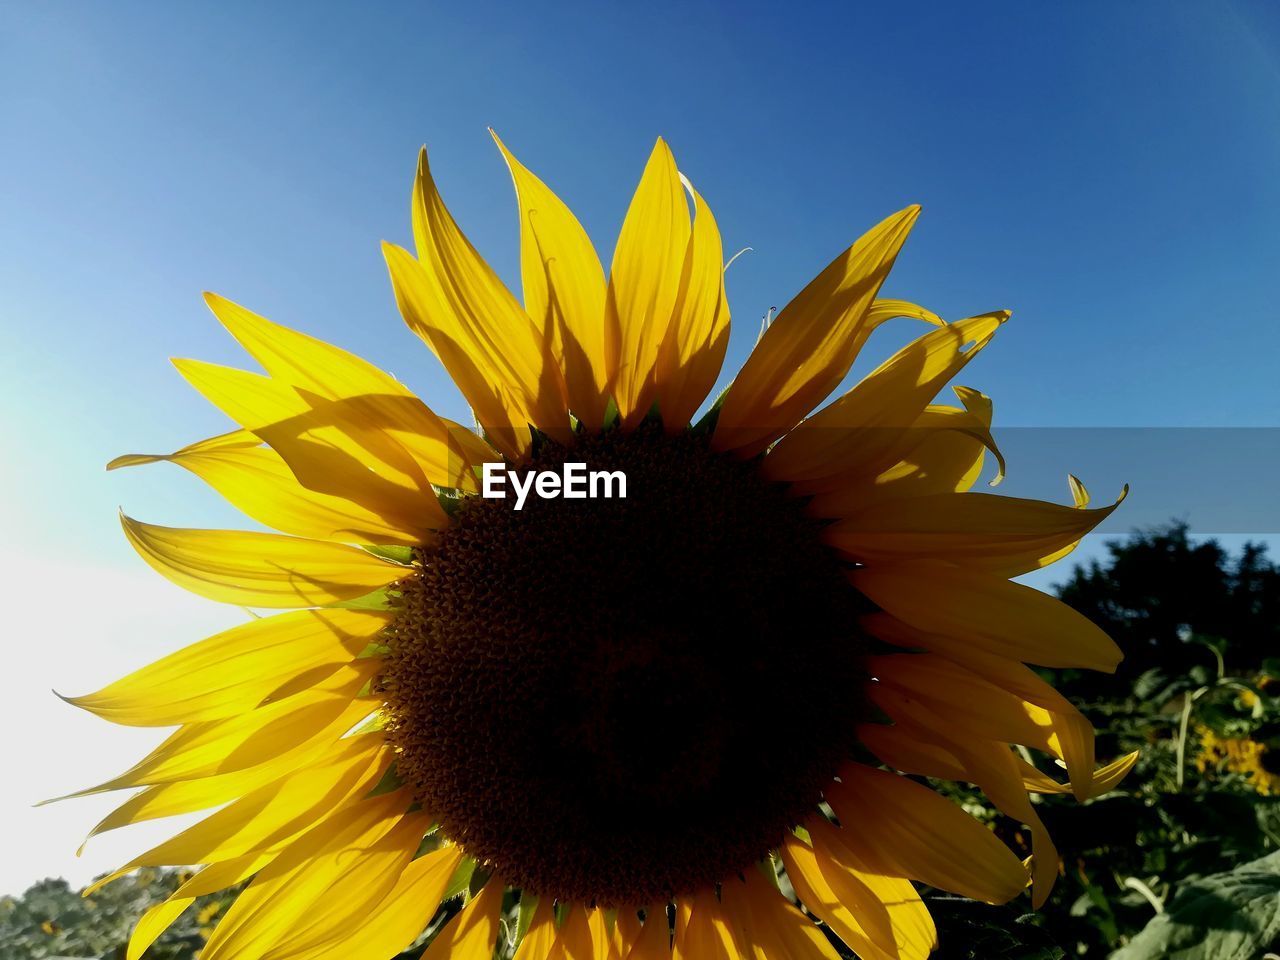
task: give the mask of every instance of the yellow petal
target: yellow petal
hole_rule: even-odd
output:
[[[1112,640],[1087,618],[1054,598],[1035,589],[987,574],[935,561],[913,561],[865,567],[849,576],[855,587],[886,612],[920,631],[964,639],[986,652],[1047,667],[1079,667],[1113,672],[1123,656]]]
[[[616,954],[619,960],[625,960],[641,934],[642,926],[638,911],[630,908],[624,908],[616,915],[613,937]],[[662,908],[662,925],[666,926],[665,908]],[[654,911],[659,908],[649,908]]]
[[[566,903],[560,925],[556,932],[554,943],[547,957],[551,960],[604,960],[594,956],[591,934],[587,924],[586,909],[582,904]]]
[[[761,338],[726,395],[716,426],[714,444],[717,450],[735,450],[744,456],[756,454],[794,425],[832,392],[850,370],[859,346],[868,311],[919,213],[919,207],[912,206],[884,220],[846,250],[785,307]]]
[[[182,454],[209,454],[227,450],[260,446],[262,441],[250,431],[240,429],[204,439],[188,445],[178,452]],[[168,455],[140,454],[124,454],[113,459],[105,466],[108,471],[131,466],[146,465],[173,459],[178,453]]]
[[[325,399],[359,401],[358,406],[368,422],[395,437],[417,460],[432,483],[442,486],[476,490],[474,468],[492,458],[492,451],[470,429],[436,415],[401,382],[359,357],[329,344],[270,321],[214,294],[206,294],[206,302],[225,327],[274,378]]]
[[[945,326],[946,322],[935,313],[908,301],[897,299],[882,298],[874,301],[868,311],[865,326],[872,329],[889,320],[900,318],[917,319],[935,326]]]
[[[672,942],[665,904],[652,904],[646,910],[646,919],[626,956],[626,960],[669,960],[672,956]],[[677,914],[678,930],[683,929]],[[682,934],[676,933],[677,938]]]
[[[121,515],[122,526],[132,546],[152,568],[180,586],[209,599],[252,607],[293,607],[329,604],[359,598],[404,576],[407,568],[381,560],[366,551],[346,545],[265,533],[164,527],[143,523]]]
[[[897,960],[898,954],[887,909],[861,880],[851,875],[845,875],[846,890],[844,897],[837,895],[820,870],[813,849],[794,835],[789,835],[784,841],[780,853],[789,878],[799,900],[809,912],[828,925],[861,960]]]
[[[337,718],[346,714],[361,691],[380,668],[379,660],[367,659],[350,662],[311,687],[251,711],[226,718],[183,725],[126,773],[84,793],[215,776],[257,766],[309,740],[317,730],[324,730]],[[372,709],[372,701],[363,707],[366,714]]]
[[[1056,880],[1059,860],[1057,851],[1046,828],[1028,799],[1014,755],[1007,744],[977,737],[951,736],[949,730],[898,723],[891,727],[867,724],[860,732],[867,737],[861,741],[884,762],[904,773],[974,783],[1002,813],[1027,825],[1033,838],[1033,907],[1038,909],[1046,900]],[[942,752],[950,761],[939,764],[934,759]]]
[[[79,853],[93,836],[122,827],[155,819],[211,809],[267,784],[274,783],[314,763],[325,763],[334,750],[341,750],[346,742],[340,738],[370,713],[370,703],[358,698],[325,727],[317,728],[309,737],[256,766],[196,779],[162,783],[149,786],[135,793],[98,823],[88,835]],[[375,751],[384,747],[385,741],[380,732],[370,735],[353,735],[350,740],[362,742]],[[71,795],[78,796],[101,792],[114,787],[110,783]]]
[[[879,872],[851,850],[843,841],[846,831],[836,828],[822,817],[814,817],[808,825],[817,868],[821,871],[822,880],[838,895],[846,890],[846,883],[851,880],[869,889],[887,911],[898,958],[905,960],[928,956],[937,945],[937,931],[928,910],[910,881],[900,876]]]
[[[821,957],[827,960],[838,960],[839,954],[818,927],[783,897],[779,890],[755,868],[745,870],[745,884],[729,878],[722,885],[722,900],[726,912],[742,933],[741,953],[753,955],[757,960],[810,960]]]
[[[680,284],[670,324],[659,356],[656,377],[656,400],[668,433],[683,431],[718,379],[728,341],[730,318],[724,283],[723,251],[719,231],[709,207],[686,180],[695,205],[694,221],[684,258]]]
[[[174,366],[197,391],[239,424],[257,435],[277,452],[303,487],[316,493],[348,500],[381,518],[384,524],[426,542],[433,531],[447,522],[424,468],[394,436],[380,427],[363,397],[331,399],[298,391],[286,383],[236,369],[192,360],[174,359]]]
[[[893,464],[920,439],[915,422],[941,388],[987,345],[1009,314],[1003,311],[958,321],[929,332],[893,355],[843,396],[803,422],[775,445],[764,461],[763,474],[772,479],[804,484],[805,493],[828,489],[852,473],[871,477]]]
[[[490,960],[497,940],[502,903],[505,887],[499,879],[491,878],[485,885],[447,925],[440,931],[422,956],[422,960]]]
[[[398,300],[408,325],[432,347],[469,400],[479,420],[491,434],[503,437],[502,448],[527,449],[528,423],[567,443],[570,437],[563,380],[548,340],[462,233],[445,206],[432,179],[425,150],[420,155],[412,208],[419,271],[403,271],[403,259],[387,253],[401,265],[392,264]],[[475,369],[488,376],[488,386],[473,397]],[[459,349],[466,360],[457,375],[454,368]]]
[[[901,453],[902,459],[875,475],[865,475],[859,471],[841,477],[839,483],[826,484],[830,489],[812,496],[808,509],[814,517],[841,518],[859,511],[871,503],[889,499],[969,491],[981,475],[986,451],[993,452],[999,465],[999,472],[990,485],[997,485],[1004,476],[1004,459],[991,434],[991,403],[988,397],[970,388],[957,386],[953,388],[966,404],[966,409],[940,405],[928,405],[906,433],[916,443]]]
[[[672,955],[675,960],[739,960],[740,955],[729,920],[715,895],[714,890],[706,889],[696,893],[690,898],[687,923],[683,924],[675,941]]]
[[[289,954],[299,960],[385,960],[408,948],[424,930],[435,913],[462,858],[459,848],[448,845],[412,861],[403,871],[390,892],[357,922],[321,944]]]
[[[345,741],[346,748],[329,762],[302,769],[291,776],[251,792],[130,861],[121,871],[125,873],[137,867],[209,863],[277,850],[294,837],[306,831],[351,800],[368,792],[385,772],[392,758],[389,751],[371,750],[356,741]]]
[[[360,654],[390,622],[390,613],[355,610],[305,610],[256,619],[208,638],[165,657],[92,694],[65,700],[114,723],[143,726],[163,726],[217,719],[256,708],[288,685],[294,689],[325,677]]]
[[[1112,513],[1127,494],[1127,486],[1115,503],[1105,508],[1092,510],[1035,500],[974,493],[945,493],[926,496],[883,500],[851,513],[822,531],[824,540],[854,560],[868,564],[883,561],[923,559],[944,560],[1005,577],[1019,576],[1056,560]]]
[[[827,799],[843,823],[859,825],[857,830],[842,830],[841,835],[856,854],[868,853],[871,866],[884,865],[890,871],[982,902],[1003,903],[1020,894],[1029,880],[1023,863],[985,827],[947,799],[906,778],[858,764],[847,764],[840,772],[841,781],[828,786]]]
[[[210,865],[185,882],[165,901],[149,909],[138,921],[130,937],[125,960],[139,960],[146,951],[198,896],[224,889],[246,879],[268,862],[269,858],[247,857]]]
[[[1081,778],[1074,778],[1075,782],[1060,783],[1018,758],[1018,764],[1024,784],[1029,791],[1044,794],[1063,794],[1074,793],[1083,799],[1101,796],[1115,788],[1130,772],[1140,755],[1140,751],[1134,751],[1096,769],[1089,778],[1084,790],[1077,789]]]
[[[926,649],[966,668],[1002,690],[1025,702],[1043,708],[1045,715],[1040,719],[1051,731],[1041,748],[1049,750],[1065,762],[1077,782],[1077,797],[1082,800],[1086,799],[1094,763],[1094,731],[1088,720],[1063,696],[1023,664],[985,651],[966,640],[917,631],[882,612],[863,618],[862,625],[876,637],[898,646],[914,649]]]
[[[146,910],[137,920],[129,939],[125,960],[140,960],[142,955],[179,917],[194,902],[194,898],[175,898],[171,897]]]
[[[676,304],[691,227],[688,206],[674,158],[666,143],[659,137],[650,156],[621,228],[611,268],[605,311],[605,353],[613,381],[616,402],[625,426],[634,426],[646,415],[655,397],[658,360]]]
[[[249,443],[225,443],[211,450],[209,441],[201,441],[168,455],[129,455],[112,462],[117,466],[166,461],[179,465],[199,477],[247,516],[286,534],[334,541],[412,546],[422,544],[432,532],[418,524],[407,530],[352,500],[304,488],[282,457],[250,431],[240,430],[230,436],[248,437]]]
[[[930,717],[932,728],[941,730],[948,726],[969,732],[976,736],[1025,745],[1062,757],[1052,715],[1049,711],[989,682],[977,674],[943,658],[929,654],[909,653],[870,658],[866,668],[879,680],[869,692],[875,703],[897,720]]]
[[[355,922],[388,893],[418,847],[431,818],[423,813],[406,814],[407,797],[400,791],[366,799],[343,808],[294,841],[260,871],[225,914],[200,954],[204,960],[223,960],[246,957],[281,958],[322,941]]]
[[[522,280],[526,312],[552,346],[563,373],[570,411],[592,432],[601,429],[610,392],[604,354],[605,276],[591,240],[567,206],[537,177],[517,161],[495,133],[491,131],[513,177],[520,211]]]
[[[538,898],[529,927],[520,943],[512,960],[547,960],[556,938],[555,913],[551,897]],[[522,898],[533,894],[522,892]]]

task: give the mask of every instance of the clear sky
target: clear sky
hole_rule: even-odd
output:
[[[147,843],[150,833],[103,838],[78,862],[73,847],[107,806],[96,799],[31,810],[31,801],[106,778],[155,737],[112,728],[53,700],[49,687],[78,693],[244,615],[187,596],[149,573],[118,534],[117,505],[146,521],[193,526],[237,523],[231,511],[174,467],[103,473],[102,465],[119,452],[161,452],[227,428],[224,419],[186,388],[166,361],[170,355],[243,363],[198,296],[206,288],[361,353],[410,382],[438,411],[465,421],[467,412],[435,362],[398,319],[377,242],[409,240],[408,198],[418,145],[427,142],[443,193],[466,231],[513,287],[518,273],[516,223],[509,177],[484,128],[490,125],[576,209],[606,261],[653,138],[660,133],[716,212],[728,250],[753,247],[728,273],[736,326],[728,369],[745,357],[766,308],[780,305],[865,228],[912,201],[926,210],[886,290],[955,317],[1008,306],[1015,316],[963,379],[994,396],[997,427],[1018,427],[1036,454],[1011,462],[1011,490],[1062,498],[1066,471],[1077,470],[1101,498],[1133,479],[1136,492],[1110,529],[1178,512],[1207,532],[1276,533],[1274,517],[1252,512],[1275,433],[1253,431],[1224,441],[1219,427],[1280,427],[1276,293],[1280,258],[1280,8],[1268,2],[800,4],[691,3],[396,4],[6,4],[0,14],[0,415],[5,449],[0,502],[8,607],[2,720],[9,740],[0,822],[0,894],[49,873],[80,881]],[[877,360],[910,332],[904,325],[870,346]]]

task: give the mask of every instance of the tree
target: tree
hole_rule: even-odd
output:
[[[1076,567],[1070,580],[1056,588],[1061,599],[1105,629],[1121,647],[1126,657],[1111,681],[1065,671],[1060,679],[1068,692],[1089,697],[1123,695],[1138,676],[1156,667],[1166,675],[1182,675],[1198,666],[1213,668],[1215,659],[1208,646],[1224,658],[1226,671],[1240,675],[1258,672],[1266,658],[1280,655],[1280,567],[1268,560],[1266,546],[1249,543],[1233,558],[1213,538],[1193,543],[1186,523],[1174,522],[1167,527],[1135,532],[1127,539],[1108,542],[1108,560]]]

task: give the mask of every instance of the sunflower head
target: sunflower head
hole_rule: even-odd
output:
[[[513,296],[457,227],[421,155],[411,205],[415,251],[384,245],[398,309],[460,389],[480,427],[477,433],[438,415],[399,381],[355,356],[210,295],[208,305],[264,372],[177,360],[182,376],[233,420],[234,430],[163,455],[126,455],[112,467],[168,460],[195,474],[272,532],[175,529],[124,519],[125,534],[151,567],[198,594],[252,608],[285,609],[201,641],[74,703],[118,723],[177,728],[130,771],[89,791],[139,788],[93,832],[179,812],[217,811],[126,865],[203,864],[133,935],[132,960],[197,896],[251,881],[211,932],[201,959],[389,957],[435,930],[427,956],[620,959],[836,956],[835,939],[868,960],[927,956],[936,933],[912,881],[986,901],[1047,897],[1059,860],[1028,793],[1105,793],[1132,767],[1133,755],[1097,768],[1089,723],[1026,665],[1114,670],[1120,652],[1083,616],[1011,579],[1063,556],[1106,515],[1073,477],[1065,506],[970,492],[995,446],[989,398],[957,385],[958,405],[937,402],[938,393],[984,349],[1010,315],[997,310],[954,321],[879,292],[920,212],[912,206],[886,218],[839,255],[768,324],[743,366],[713,400],[730,334],[723,245],[711,211],[659,139],[630,203],[608,272],[566,205],[499,142],[516,186],[524,302]],[[926,778],[972,782],[1031,833],[1034,856],[1026,864],[974,818],[928,787]],[[924,333],[846,391],[840,385],[877,327],[900,317],[924,324]],[[577,469],[617,480],[616,496],[574,496],[549,478]],[[487,496],[491,466],[530,497]]]

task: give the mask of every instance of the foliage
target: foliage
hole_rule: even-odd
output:
[[[47,879],[30,887],[21,897],[0,897],[0,960],[52,960],[56,958],[104,958],[108,960],[124,960],[127,941],[134,924],[146,909],[163,901],[191,874],[186,871],[143,868],[85,897],[70,888],[64,879]],[[237,890],[198,899],[147,953],[148,960],[185,960],[194,956],[209,934],[217,916],[229,906]]]
[[[1179,960],[1250,960],[1261,955],[1280,938],[1280,852],[1238,867],[1229,873],[1216,874],[1181,885],[1168,911],[1159,915],[1126,947],[1114,955],[1113,960],[1154,960],[1167,957]]]
[[[1118,790],[1082,805],[1065,796],[1038,796],[1035,803],[1061,854],[1059,883],[1045,908],[1030,914],[1025,899],[999,908],[925,891],[940,932],[938,960],[1041,960],[1112,956],[1113,960],[1248,960],[1280,951],[1280,662],[1269,658],[1280,654],[1280,571],[1256,545],[1231,558],[1214,541],[1193,542],[1183,524],[1108,544],[1109,560],[1079,569],[1059,590],[1061,598],[1106,628],[1126,650],[1126,662],[1113,678],[1074,670],[1045,673],[1095,723],[1100,758],[1141,750],[1137,766]],[[0,960],[70,957],[123,959],[129,930],[144,910],[166,898],[183,879],[178,871],[141,870],[83,899],[60,880],[44,880],[18,898],[0,898]],[[187,960],[196,956],[214,918],[235,896],[232,892],[199,899],[147,953],[148,960]],[[1031,852],[1026,828],[999,815],[967,787],[941,787],[986,821],[1024,857]],[[410,960],[460,905],[456,897],[439,913],[424,936],[397,960]],[[515,929],[518,905],[510,900],[505,923]]]
[[[1280,652],[1280,569],[1267,560],[1264,548],[1250,545],[1233,559],[1213,541],[1192,542],[1185,525],[1177,524],[1108,544],[1109,561],[1079,568],[1058,594],[1110,632],[1126,651],[1126,662],[1113,678],[1071,670],[1044,674],[1069,695],[1098,729],[1098,754],[1105,759],[1140,749],[1138,765],[1116,791],[1081,805],[1060,796],[1037,797],[1037,808],[1060,851],[1060,879],[1031,937],[1020,937],[1033,958],[1043,936],[1072,956],[1104,957],[1118,950],[1114,960],[1226,960],[1237,955],[1195,924],[1214,923],[1216,932],[1250,926],[1243,903],[1207,891],[1254,889],[1254,874],[1280,845],[1280,790],[1267,795],[1267,765],[1280,760],[1280,662],[1268,658]],[[1023,856],[1031,852],[1022,826],[987,810],[986,816]],[[961,929],[1011,931],[1007,909],[971,905],[986,920]],[[1227,760],[1222,743],[1251,746],[1249,762]],[[1277,947],[1262,924],[1256,952],[1240,954],[1251,959]],[[1200,935],[1209,946],[1185,953],[1185,943]],[[956,789],[965,805],[982,804],[979,796]],[[956,939],[940,917],[941,937]]]

